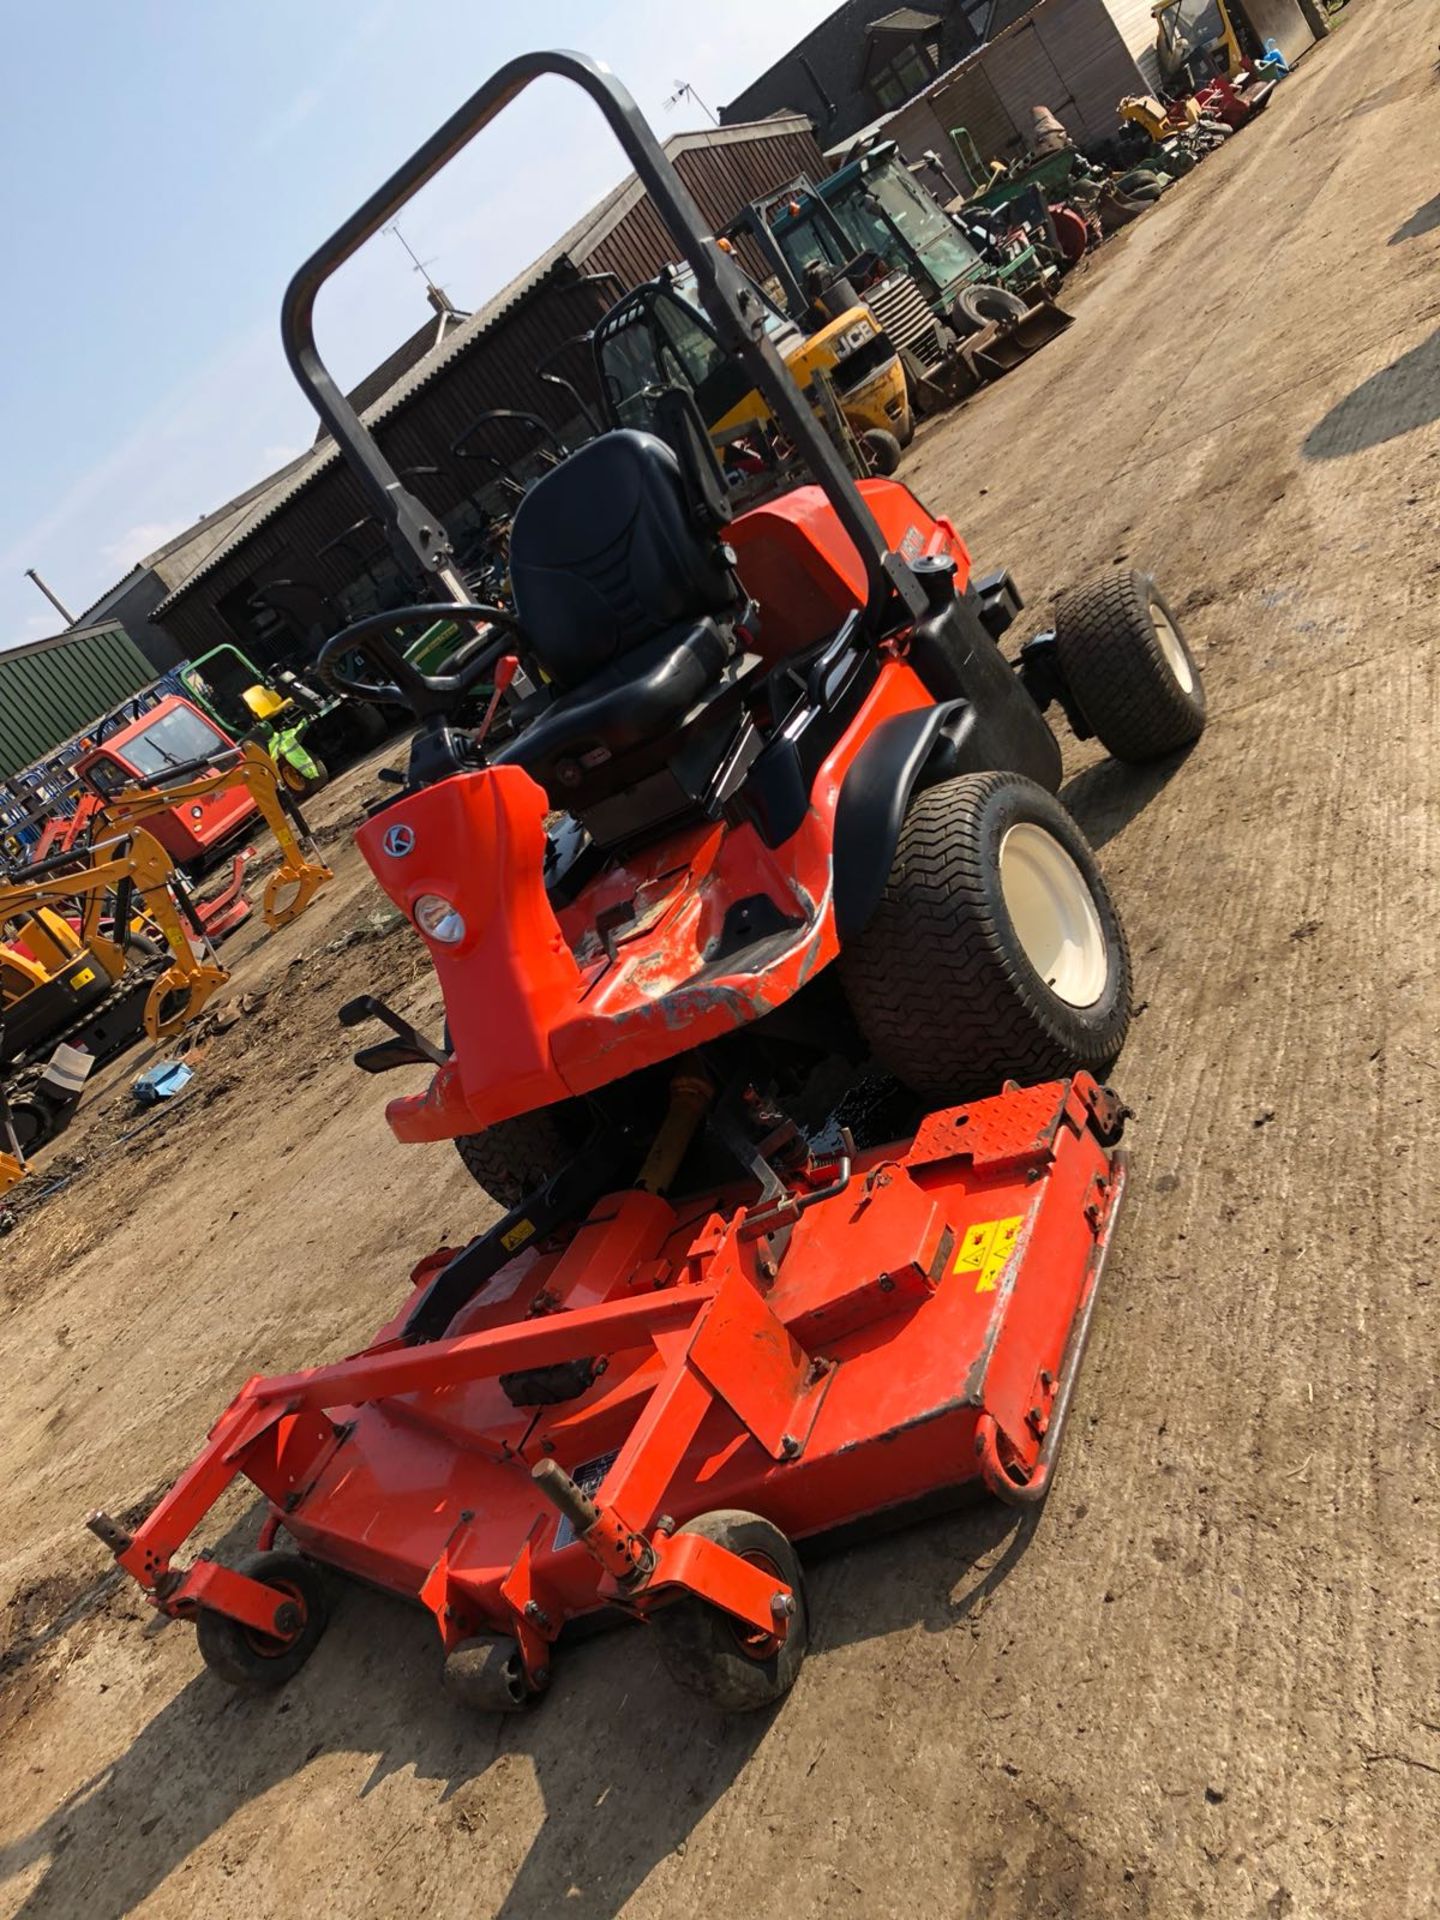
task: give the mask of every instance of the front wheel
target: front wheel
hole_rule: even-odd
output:
[[[281,1591],[286,1596],[285,1631],[280,1635],[268,1635],[215,1611],[202,1608],[196,1619],[197,1639],[203,1661],[218,1677],[242,1692],[269,1691],[286,1683],[311,1656],[327,1624],[326,1596],[320,1574],[311,1564],[293,1553],[263,1552],[251,1556],[236,1570]]]
[[[1121,1051],[1130,1019],[1131,979],[1126,938],[1091,849],[1070,813],[1045,789],[1013,771],[964,775],[927,789],[911,802],[879,908],[859,936],[842,951],[839,966],[856,1023],[876,1060],[915,1093],[943,1105],[993,1095],[1010,1079],[1030,1085],[1082,1069],[1102,1078]]]
[[[1062,595],[1056,613],[1056,659],[1067,688],[1084,721],[1115,759],[1132,762],[1152,761],[1191,743],[1203,732],[1206,720],[1205,691],[1198,666],[1178,620],[1152,577],[1133,571],[1111,574]]]
[[[738,1510],[716,1510],[697,1517],[679,1529],[679,1533],[700,1535],[766,1571],[777,1579],[777,1610],[783,1600],[783,1638],[756,1630],[691,1593],[657,1609],[650,1619],[662,1662],[674,1683],[726,1713],[752,1711],[773,1704],[793,1686],[808,1645],[808,1615],[801,1567],[793,1545],[779,1529],[760,1516]],[[791,1591],[788,1596],[779,1594],[780,1582]]]
[[[874,428],[863,431],[858,437],[872,473],[889,477],[899,468],[902,451],[900,440],[888,430]]]
[[[455,1149],[476,1182],[508,1213],[541,1188],[583,1147],[593,1127],[585,1103],[572,1099],[502,1121],[480,1133],[455,1138]]]

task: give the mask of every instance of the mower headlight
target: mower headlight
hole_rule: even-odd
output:
[[[413,915],[418,928],[427,937],[439,943],[449,945],[456,944],[464,938],[466,930],[463,918],[454,904],[440,895],[425,894],[418,897],[414,904]]]
[[[876,328],[869,319],[862,319],[849,326],[841,336],[838,344],[839,352],[842,357],[857,350],[865,345],[875,336]]]

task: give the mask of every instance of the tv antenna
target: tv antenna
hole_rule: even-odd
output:
[[[413,270],[423,275],[428,284],[432,284],[428,269],[435,263],[435,257],[427,261],[422,261],[415,252],[400,228],[397,221],[382,228],[382,232],[396,238],[412,262]]]
[[[665,111],[671,111],[684,100],[693,101],[717,127],[720,124],[718,118],[701,98],[695,88],[688,82],[677,79],[674,83],[675,91],[663,101]]]

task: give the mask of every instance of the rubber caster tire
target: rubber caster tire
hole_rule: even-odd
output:
[[[531,1698],[519,1646],[514,1639],[502,1636],[483,1636],[464,1641],[449,1653],[444,1664],[443,1683],[447,1692],[460,1704],[475,1712],[519,1712],[526,1708]]]
[[[915,796],[905,820],[880,905],[861,933],[842,950],[839,965],[852,1013],[875,1060],[915,1093],[940,1105],[993,1095],[1010,1079],[1029,1085],[1084,1069],[1102,1079],[1122,1049],[1131,1013],[1131,973],[1126,937],[1091,849],[1076,821],[1052,794],[1014,772],[987,772],[941,782]]]
[[[871,472],[883,476],[892,475],[899,467],[902,453],[901,442],[897,436],[884,429],[868,429],[859,434],[859,443],[866,456]]]
[[[288,1682],[310,1658],[328,1623],[328,1604],[321,1575],[313,1565],[293,1553],[267,1552],[249,1556],[236,1570],[288,1593],[300,1614],[294,1633],[284,1640],[261,1634],[221,1613],[202,1608],[196,1617],[198,1649],[206,1666],[222,1680],[239,1691],[255,1693],[273,1690]]]
[[[1206,697],[1200,671],[1179,622],[1152,577],[1133,571],[1110,574],[1061,596],[1056,613],[1056,658],[1067,689],[1089,728],[1115,759],[1138,763],[1160,758],[1196,741],[1206,726]]]
[[[765,1568],[791,1589],[797,1603],[783,1641],[758,1635],[725,1612],[691,1594],[659,1608],[650,1618],[662,1663],[673,1682],[724,1713],[756,1711],[782,1698],[794,1683],[808,1647],[808,1611],[799,1557],[786,1535],[760,1516],[738,1510],[717,1510],[698,1517],[679,1529],[679,1534],[697,1534]]]

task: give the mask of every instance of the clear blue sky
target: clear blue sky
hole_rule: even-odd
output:
[[[50,9],[11,2],[3,11],[4,84],[0,92],[0,224],[6,251],[0,337],[0,648],[56,631],[60,624],[22,571],[35,565],[77,613],[153,547],[305,447],[316,426],[285,366],[278,341],[279,300],[291,271],[497,64],[536,45],[572,46],[607,60],[663,135],[704,123],[695,106],[663,107],[680,79],[715,109],[829,12],[835,0],[592,0],[533,0],[530,6],[473,0],[83,0]],[[537,255],[624,173],[620,152],[580,94],[540,82],[414,202],[401,224],[419,256],[460,307],[476,306]],[[395,240],[377,236],[322,296],[316,330],[331,367],[352,383],[425,318],[422,286]]]

